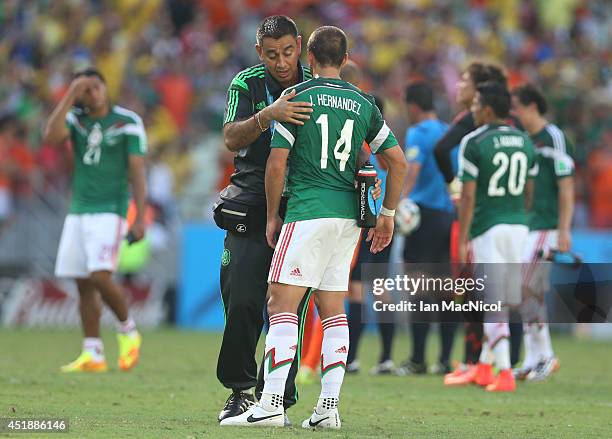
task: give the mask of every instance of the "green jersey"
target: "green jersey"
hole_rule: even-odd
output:
[[[354,179],[358,155],[365,141],[369,144],[373,153],[379,153],[398,144],[384,120],[372,97],[350,84],[339,79],[315,78],[295,86],[296,94],[292,101],[312,102],[314,108],[309,120],[300,126],[287,123],[275,123],[271,148],[290,148],[288,177],[286,187],[289,198],[285,222],[290,222],[320,218],[336,218],[357,219],[357,195],[354,185]]]
[[[134,112],[115,105],[104,117],[92,118],[77,108],[68,112],[66,122],[72,143],[74,166],[70,213],[80,214],[89,213],[115,213],[122,216],[126,215],[129,194],[128,190],[129,154],[144,155],[147,149],[146,135],[141,118]]]
[[[501,224],[527,224],[524,193],[527,178],[533,178],[537,173],[537,169],[533,144],[527,135],[521,131],[506,125],[491,124],[482,126],[463,138],[460,145],[459,174],[462,182],[476,181],[476,199],[473,219],[470,231],[470,238],[472,239],[482,234],[494,225]]]
[[[559,128],[553,124],[547,124],[543,130],[531,137],[535,147],[537,165],[539,169],[535,182],[533,203],[532,208],[528,215],[528,224],[531,230],[558,229],[558,180],[574,174],[574,148]]]

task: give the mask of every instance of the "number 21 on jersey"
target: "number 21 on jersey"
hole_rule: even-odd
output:
[[[354,120],[350,119],[347,119],[340,133],[340,137],[337,141],[334,148],[334,158],[339,161],[339,169],[342,173],[344,171],[351,152]],[[328,114],[320,114],[315,123],[321,125],[321,162],[320,160],[321,169],[326,169],[328,164],[329,129],[328,118]]]

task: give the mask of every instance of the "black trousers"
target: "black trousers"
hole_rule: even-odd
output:
[[[247,236],[227,232],[225,240],[220,272],[220,283],[225,315],[225,326],[217,366],[217,378],[228,389],[245,390],[256,386],[256,395],[263,389],[263,366],[258,376],[255,354],[264,323],[264,310],[266,305],[267,279],[273,253],[273,249],[268,246],[263,232]],[[309,294],[306,294],[298,310],[299,322],[299,337],[296,358],[291,367],[285,388],[284,405],[286,409],[295,404],[298,397],[295,380],[299,364],[305,315],[305,304]]]

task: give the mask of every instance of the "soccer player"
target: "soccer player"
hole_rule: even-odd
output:
[[[77,359],[61,368],[62,372],[102,372],[108,370],[100,333],[101,300],[108,305],[118,320],[119,366],[120,370],[130,370],[138,363],[141,338],[133,320],[129,315],[127,302],[121,289],[111,278],[116,267],[118,249],[127,227],[125,218],[128,205],[128,182],[130,183],[137,210],[136,218],[129,232],[135,241],[143,238],[146,194],[145,157],[147,146],[145,131],[141,118],[134,112],[113,104],[109,100],[104,77],[96,69],[90,68],[76,74],[66,94],[51,114],[44,132],[44,141],[56,145],[70,138],[74,159],[74,169],[70,210],[66,218],[59,246],[55,271],[58,277],[75,278],[79,293],[79,307],[84,333],[83,351]]]
[[[311,78],[310,70],[299,63],[302,39],[293,20],[285,16],[278,15],[265,18],[257,28],[255,49],[262,63],[239,72],[233,79],[228,89],[223,132],[225,146],[236,155],[234,159],[235,171],[232,175],[230,183],[220,194],[221,200],[215,210],[215,221],[227,231],[220,266],[220,283],[225,315],[225,325],[217,365],[217,376],[222,385],[232,391],[218,417],[219,421],[242,413],[256,400],[250,389],[256,386],[256,394],[263,386],[263,370],[257,371],[255,353],[264,322],[263,314],[268,286],[267,278],[273,253],[265,238],[266,211],[266,196],[264,188],[264,176],[272,135],[278,122],[304,123],[312,110],[310,102],[291,102],[292,93],[279,97],[284,89]],[[296,403],[297,395],[294,380],[298,365],[296,361],[290,373],[285,394],[285,409]]]
[[[303,428],[341,428],[337,407],[348,351],[349,337],[344,301],[348,286],[350,264],[360,233],[357,223],[357,196],[354,186],[357,157],[364,141],[368,142],[374,153],[383,154],[389,166],[386,193],[376,227],[370,231],[371,251],[380,252],[392,239],[394,210],[398,202],[406,167],[404,155],[395,138],[383,120],[372,97],[340,79],[340,70],[347,60],[347,42],[345,33],[336,27],[324,26],[315,30],[308,41],[308,60],[317,77],[288,90],[293,102],[312,102],[314,111],[311,118],[302,125],[286,123],[277,124],[266,169],[267,223],[266,235],[269,243],[275,250],[269,276],[269,303],[270,326],[265,345],[265,384],[260,401],[240,416],[225,419],[220,425],[257,426],[283,426],[283,393],[290,365],[295,357],[298,338],[297,307],[309,287],[316,290],[316,300],[324,330],[321,359],[322,388],[319,400],[311,417],[303,422]],[[284,225],[278,214],[289,158],[291,163],[288,176],[289,201]]]
[[[460,185],[455,177],[452,156],[457,149],[463,137],[476,129],[475,121],[470,109],[478,84],[486,82],[494,82],[507,87],[507,78],[502,68],[495,64],[476,61],[469,64],[457,84],[457,93],[456,100],[459,105],[464,108],[455,118],[453,122],[443,136],[439,139],[434,148],[434,156],[437,164],[446,182],[450,184],[449,189],[453,198],[459,197],[458,189]],[[454,378],[476,364],[480,355],[483,332],[480,312],[468,313],[465,328],[465,350],[464,363],[448,376]],[[518,352],[520,345],[520,337],[517,344],[514,336],[516,325],[511,325],[512,347],[513,356],[518,357]],[[519,127],[520,123],[511,114],[504,121],[511,126]]]
[[[493,314],[485,312],[484,329],[485,338],[477,367],[448,384],[460,385],[473,382],[486,387],[486,391],[515,391],[515,381],[511,370],[509,344],[509,307],[521,304],[521,274],[512,268],[521,262],[525,243],[528,235],[526,204],[533,189],[533,177],[537,171],[533,144],[526,134],[505,124],[511,104],[510,94],[505,86],[495,83],[485,83],[476,87],[476,92],[471,110],[476,124],[481,127],[462,139],[459,160],[459,175],[463,183],[459,211],[459,260],[466,263],[469,238],[471,240],[474,262],[478,264],[489,264],[485,269],[487,280],[486,294],[489,302],[502,301],[504,311]],[[495,378],[492,367],[493,360],[500,374]]]
[[[419,206],[421,217],[420,226],[405,238],[404,262],[408,264],[448,264],[450,260],[450,240],[451,226],[455,217],[455,210],[446,187],[444,179],[435,161],[432,149],[448,128],[448,125],[438,119],[433,106],[433,88],[425,82],[410,84],[406,89],[405,96],[409,120],[413,125],[407,130],[405,148],[409,164],[408,173],[403,192]],[[426,321],[415,321],[411,323],[412,347],[412,356],[395,372],[400,375],[426,374],[425,353],[426,341],[430,324]],[[435,373],[450,373],[450,357],[454,336],[455,326],[452,313],[444,312],[440,314],[441,351],[439,361],[432,369]],[[433,298],[420,296],[418,300],[428,300]],[[433,292],[439,299],[442,292]]]
[[[574,163],[573,159],[574,147],[560,129],[545,118],[547,103],[541,92],[533,84],[525,84],[512,91],[512,102],[514,112],[524,126],[535,146],[536,160],[539,170],[535,180],[534,199],[528,217],[528,223],[530,230],[524,255],[524,262],[528,264],[524,278],[524,296],[527,300],[523,312],[525,349],[526,355],[521,368],[516,371],[516,376],[520,379],[539,381],[546,378],[560,366],[553,352],[550,336],[544,299],[544,295],[549,288],[550,264],[538,263],[538,256],[540,252],[546,253],[554,249],[565,252],[571,249],[571,236],[570,229],[574,205]]]

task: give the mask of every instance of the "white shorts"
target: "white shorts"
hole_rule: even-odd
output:
[[[525,244],[529,231],[527,225],[513,224],[499,224],[492,227],[484,233],[471,241],[474,260],[475,264],[484,264],[482,274],[488,276],[485,280],[486,290],[485,288],[486,301],[490,303],[500,301],[508,305],[517,305],[521,303],[522,293],[522,280],[521,265]]]
[[[308,287],[326,291],[348,291],[348,286],[351,261],[360,235],[360,230],[357,226],[355,220],[334,218],[322,218],[284,224],[274,253],[268,278],[268,282],[273,282]]]
[[[550,275],[552,263],[540,258],[540,252],[543,251],[545,255],[549,250],[558,248],[558,230],[552,230],[539,230],[529,232],[523,254],[523,262],[525,263],[523,267],[523,283],[531,290],[539,295],[541,295],[547,291],[550,285]]]
[[[70,214],[66,217],[59,245],[56,262],[55,273],[56,277],[81,278],[89,277],[90,273],[98,271],[115,271],[117,263],[117,256],[121,241],[126,232],[127,224],[126,219],[114,213],[95,213],[93,214]]]

